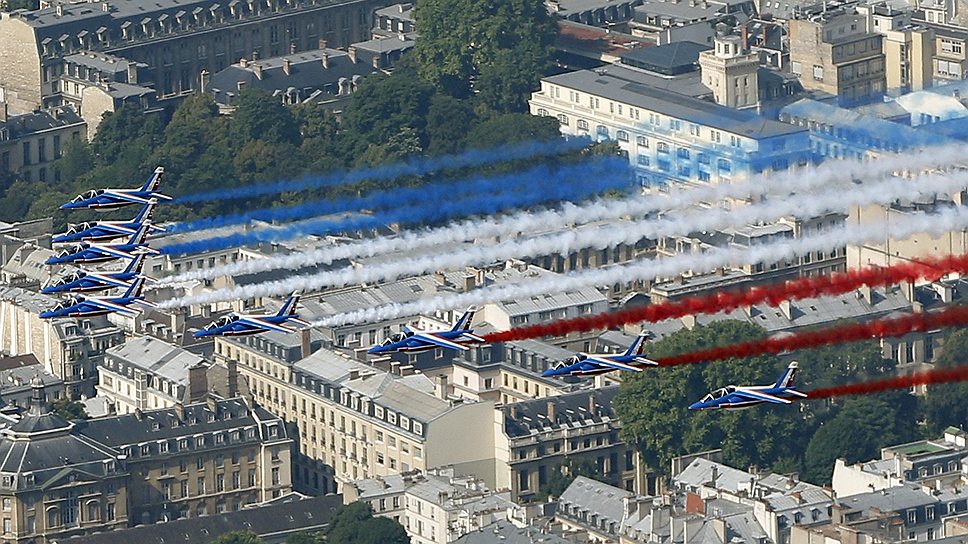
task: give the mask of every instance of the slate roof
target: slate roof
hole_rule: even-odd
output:
[[[550,397],[519,402],[503,407],[505,433],[511,438],[527,436],[534,432],[557,425],[564,427],[581,425],[587,421],[596,422],[609,421],[615,417],[611,403],[618,391],[618,385],[601,387],[593,391],[582,391]],[[595,396],[598,412],[594,417],[588,411],[589,398],[591,394]],[[551,421],[548,416],[548,403],[555,404],[555,421]]]
[[[5,126],[9,131],[10,139],[21,138],[42,131],[72,125],[79,125],[85,122],[70,104],[47,110],[41,110],[19,115],[10,115],[5,123],[0,123],[0,126]]]
[[[801,133],[807,129],[772,120],[744,110],[737,110],[642,84],[634,80],[634,72],[616,67],[610,66],[594,70],[583,70],[544,78],[547,82],[645,109],[679,119],[756,139],[776,137]]]
[[[140,544],[171,544],[177,542],[204,544],[213,540],[223,533],[239,530],[248,530],[264,537],[284,537],[297,532],[322,529],[329,521],[334,510],[342,505],[342,498],[336,494],[319,497],[275,503],[270,505],[221,514],[175,520],[162,523],[71,538],[62,541],[66,544],[129,544],[133,542]]]
[[[859,509],[866,512],[875,507],[882,512],[902,512],[908,509],[938,503],[938,498],[922,491],[919,485],[913,486],[899,486],[862,494],[840,497],[837,502],[851,509]]]
[[[710,45],[687,41],[679,41],[657,47],[641,48],[622,54],[620,58],[622,63],[628,65],[671,76],[698,70],[698,61],[700,52],[712,49]]]
[[[184,384],[188,382],[189,367],[205,362],[203,358],[184,349],[162,341],[149,336],[142,336],[108,349],[105,355],[140,369],[150,374],[159,376],[175,383]]]
[[[500,520],[480,530],[461,536],[451,544],[492,544],[496,542],[503,544],[573,544],[573,541],[556,535],[544,532],[536,526],[518,527],[506,520]]]
[[[570,506],[576,506],[580,509],[588,511],[588,519],[593,515],[597,515],[599,520],[604,520],[607,526],[610,522],[621,524],[624,517],[624,508],[623,499],[635,497],[633,493],[618,488],[583,476],[578,476],[562,494],[558,501],[558,512],[570,516]]]

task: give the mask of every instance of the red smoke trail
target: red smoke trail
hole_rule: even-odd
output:
[[[900,389],[918,385],[935,384],[957,382],[968,380],[968,365],[947,369],[938,369],[902,376],[874,381],[818,389],[807,392],[809,399],[817,399],[860,394],[869,394],[894,389]]]
[[[885,319],[831,328],[805,331],[778,338],[770,338],[688,353],[659,360],[660,366],[670,366],[718,360],[734,357],[740,358],[829,345],[875,338],[902,336],[911,332],[921,332],[943,327],[959,326],[968,323],[968,306],[952,306],[936,312],[915,314],[893,319]]]
[[[784,300],[793,300],[843,294],[864,285],[875,287],[894,284],[906,281],[912,282],[922,278],[934,281],[951,272],[968,273],[968,254],[941,258],[931,258],[913,263],[903,263],[887,267],[874,267],[815,277],[805,277],[779,284],[753,287],[744,291],[724,291],[712,295],[692,297],[636,308],[527,326],[490,334],[484,338],[489,342],[501,342],[549,336],[562,336],[568,333],[613,328],[630,323],[645,322],[656,322],[685,315],[706,314],[732,310],[740,307],[766,303],[774,307]]]

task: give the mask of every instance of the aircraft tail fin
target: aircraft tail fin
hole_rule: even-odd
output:
[[[798,362],[794,361],[793,360],[775,384],[774,387],[779,388],[784,387],[788,388],[793,387],[798,368]]]
[[[624,354],[626,356],[642,356],[644,352],[645,348],[645,340],[648,335],[647,331],[642,331],[630,345]]]
[[[159,165],[148,179],[141,188],[141,191],[156,191],[159,189],[164,173],[164,168]]]
[[[300,296],[300,292],[296,291],[289,297],[280,309],[277,314],[277,316],[283,317],[295,315],[295,314]]]
[[[123,271],[123,273],[131,273],[140,274],[143,268],[145,257],[145,253],[137,253],[134,257],[129,263]]]
[[[128,242],[130,244],[144,244],[150,230],[151,223],[150,221],[146,221],[142,223],[135,232],[130,238]]]
[[[479,311],[479,307],[475,306],[470,306],[458,320],[453,327],[451,331],[458,331],[469,330],[474,317],[477,311]]]
[[[139,276],[133,280],[131,284],[128,288],[123,295],[123,298],[137,298],[142,296],[142,292],[146,281],[144,276]]]
[[[141,224],[148,221],[151,221],[153,214],[153,210],[157,203],[157,199],[152,198],[149,201],[142,209],[135,218],[132,219],[131,223],[136,224]]]

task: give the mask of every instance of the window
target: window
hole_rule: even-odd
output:
[[[620,141],[628,142],[629,140],[629,135],[627,131],[622,130],[618,130],[616,134],[617,139]]]
[[[690,153],[688,149],[684,148],[678,148],[677,151],[677,157],[683,159],[689,159],[690,157]]]
[[[609,135],[609,130],[607,126],[602,125],[598,125],[596,131],[597,129],[597,134],[601,136],[608,137]]]
[[[647,137],[643,136],[637,136],[636,141],[637,139],[637,145],[647,148],[649,147],[649,142]]]
[[[717,164],[719,171],[725,173],[729,173],[731,170],[731,165],[728,159],[724,159],[720,158],[722,159],[718,159]]]
[[[275,486],[280,484],[280,472],[279,467],[273,467],[271,473],[271,485]]]
[[[657,152],[661,154],[668,154],[669,152],[669,146],[667,143],[663,142],[658,142],[656,148],[657,146]]]
[[[669,172],[670,170],[670,163],[668,160],[658,159],[657,162],[658,169],[663,172]]]
[[[568,126],[569,124],[569,120],[567,116],[563,114],[559,114],[556,119],[558,119],[560,124],[564,126]]]
[[[579,119],[577,122],[577,129],[585,131],[589,130],[589,126],[588,121],[583,119]]]
[[[813,76],[815,80],[819,81],[823,81],[823,67],[818,65],[814,65],[813,68]]]
[[[681,130],[681,121],[679,120],[674,119],[670,119],[670,129],[677,131]]]
[[[706,165],[710,164],[710,159],[707,153],[699,153],[697,156],[697,162],[701,165]]]
[[[641,165],[642,166],[649,166],[650,162],[650,158],[646,155],[639,154],[638,156],[637,154],[637,164]]]

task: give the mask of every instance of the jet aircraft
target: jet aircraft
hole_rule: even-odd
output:
[[[464,351],[470,349],[466,344],[472,344],[485,343],[484,339],[474,334],[470,325],[478,308],[473,306],[464,313],[450,330],[436,331],[420,331],[404,326],[403,331],[384,340],[381,344],[375,345],[368,349],[368,353],[373,354],[393,353],[397,352],[414,353],[423,352],[440,347]]]
[[[130,236],[138,230],[142,224],[151,220],[153,209],[157,204],[157,199],[152,198],[142,209],[136,217],[129,221],[104,221],[86,222],[78,224],[70,224],[67,231],[52,238],[52,242],[57,243],[92,242],[103,242]],[[166,231],[163,227],[151,225],[149,229],[149,234]]]
[[[137,277],[121,297],[86,297],[78,295],[60,303],[55,308],[40,313],[40,318],[47,319],[62,317],[85,317],[102,315],[114,312],[130,315],[137,315],[141,311],[131,306],[136,303],[151,307],[156,305],[144,300],[142,292],[145,281],[145,277]]]
[[[47,259],[44,264],[78,263],[89,264],[108,262],[122,258],[133,259],[140,253],[159,254],[158,250],[149,247],[144,243],[151,226],[151,222],[145,222],[130,238],[127,243],[119,244],[99,244],[84,242],[62,250]]]
[[[728,386],[709,393],[701,400],[689,406],[689,410],[734,409],[746,408],[763,403],[786,404],[791,404],[791,398],[806,398],[808,395],[794,389],[794,382],[799,364],[794,360],[787,368],[775,384],[759,386]]]
[[[657,366],[658,362],[647,358],[643,355],[647,331],[642,331],[623,354],[589,354],[580,352],[544,372],[541,376],[548,377],[571,376],[592,376],[618,370],[636,372],[641,372],[645,366]]]
[[[52,294],[64,292],[81,293],[88,293],[108,290],[115,288],[128,288],[135,279],[140,275],[145,259],[145,254],[137,254],[125,269],[119,272],[106,272],[102,273],[81,271],[63,277],[42,289],[41,293]]]
[[[270,331],[287,332],[295,332],[295,330],[282,325],[289,322],[309,327],[310,323],[298,318],[296,311],[300,294],[294,292],[275,315],[247,315],[237,314],[233,312],[213,322],[204,328],[195,332],[193,336],[197,338],[212,336],[245,336]]]
[[[64,210],[79,209],[111,210],[134,204],[148,204],[151,199],[172,200],[170,196],[158,192],[164,172],[164,167],[157,167],[149,179],[138,189],[96,189],[80,195],[59,207]]]

